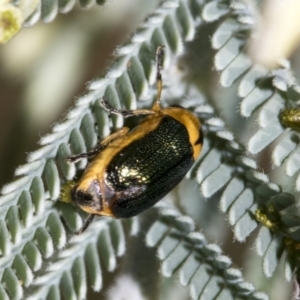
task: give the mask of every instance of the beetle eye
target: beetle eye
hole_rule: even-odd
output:
[[[93,200],[92,194],[85,192],[76,188],[78,187],[76,186],[72,189],[71,194],[71,196],[74,202],[78,205],[86,205],[90,204]]]

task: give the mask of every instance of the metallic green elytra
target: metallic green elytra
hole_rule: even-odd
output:
[[[280,113],[280,120],[282,124],[286,127],[289,127],[295,129],[300,129],[300,109],[298,108],[293,108],[289,109],[286,109]]]
[[[80,232],[84,230],[95,215],[109,216],[117,218],[126,218],[134,216],[142,212],[152,206],[160,200],[180,182],[191,167],[201,152],[203,141],[203,136],[200,122],[192,113],[181,107],[175,106],[161,108],[160,101],[162,86],[161,72],[164,52],[164,47],[160,46],[157,50],[157,94],[156,99],[151,109],[123,110],[118,110],[112,107],[104,97],[101,101],[102,106],[111,113],[119,114],[125,117],[140,115],[148,115],[139,125],[132,129],[123,127],[101,141],[94,151],[73,156],[66,159],[70,162],[75,162],[84,157],[93,158],[87,167],[79,181],[70,183],[69,187],[65,188],[62,194],[62,201],[73,203],[90,215]]]

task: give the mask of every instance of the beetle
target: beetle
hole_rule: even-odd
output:
[[[119,114],[126,118],[141,115],[148,115],[135,127],[131,130],[127,127],[123,127],[102,140],[94,151],[68,157],[67,161],[73,163],[83,158],[93,158],[85,170],[81,178],[70,189],[70,201],[84,211],[90,214],[79,233],[85,230],[95,215],[108,216],[118,218],[128,218],[136,215],[153,206],[178,184],[182,180],[201,152],[203,141],[203,135],[200,121],[189,111],[179,106],[173,106],[165,108],[161,108],[162,77],[161,72],[164,55],[164,46],[159,46],[156,51],[157,69],[156,79],[157,83],[157,92],[156,99],[151,109],[121,110],[112,107],[104,96],[100,102],[104,109],[113,114]]]

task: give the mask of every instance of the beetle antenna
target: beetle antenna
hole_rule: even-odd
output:
[[[152,108],[154,111],[158,111],[162,108],[160,108],[160,103],[162,88],[162,77],[161,72],[163,65],[164,54],[164,50],[165,46],[163,45],[162,45],[158,47],[156,51],[156,57],[157,65],[156,63],[157,69],[156,77],[157,85],[157,92],[156,99],[154,103]]]

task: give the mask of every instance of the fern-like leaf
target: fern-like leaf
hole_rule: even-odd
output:
[[[180,283],[184,286],[189,286],[191,299],[236,299],[236,297],[241,297],[241,299],[268,299],[267,294],[256,291],[253,285],[243,280],[241,272],[239,270],[232,268],[232,263],[229,257],[225,256],[219,246],[215,244],[209,244],[202,233],[194,231],[194,224],[190,217],[181,215],[173,209],[165,207],[161,207],[158,218],[148,231],[146,237],[146,244],[152,247],[156,245],[158,258],[162,261],[161,268],[162,274],[167,277],[177,275]]]

